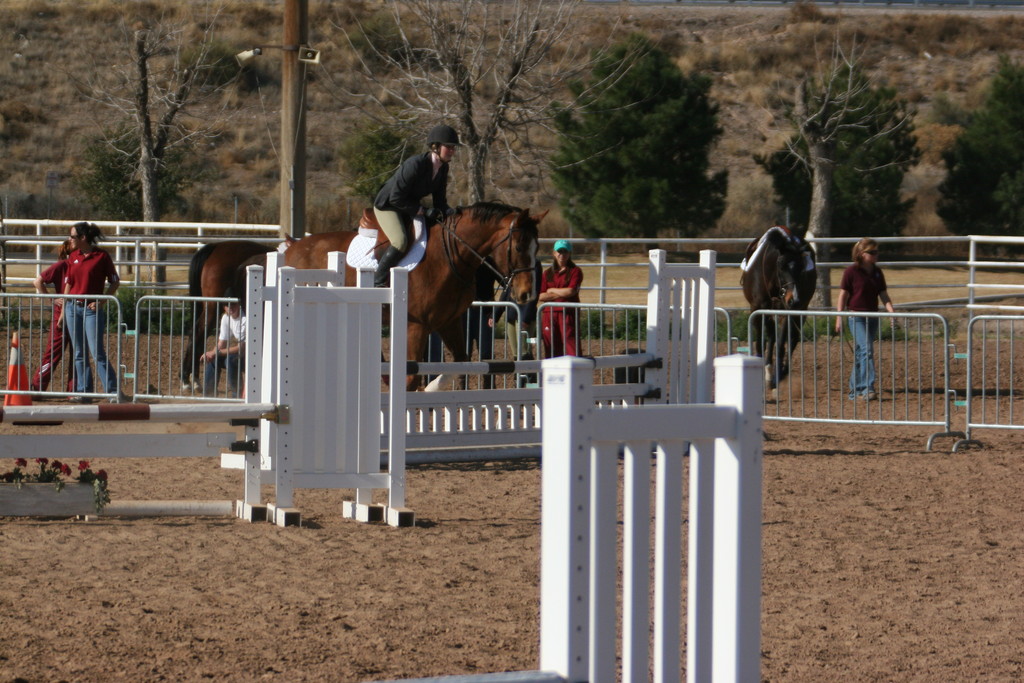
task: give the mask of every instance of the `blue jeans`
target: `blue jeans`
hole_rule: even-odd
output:
[[[213,396],[216,392],[222,367],[227,370],[227,389],[229,397],[237,398],[241,396],[240,389],[239,373],[240,367],[240,354],[224,354],[218,351],[213,361],[207,362],[204,373],[204,396]]]
[[[108,361],[105,348],[106,314],[103,305],[97,304],[96,310],[90,309],[84,302],[68,299],[65,308],[65,316],[74,352],[75,380],[75,392],[82,393],[90,391],[93,384],[88,352],[94,358],[97,373],[101,379],[105,392],[115,394],[118,390],[118,380],[116,368]]]
[[[873,357],[873,342],[878,334],[879,318],[849,317],[849,325],[854,341],[854,362],[849,380],[850,398],[866,394],[874,389],[876,374]]]

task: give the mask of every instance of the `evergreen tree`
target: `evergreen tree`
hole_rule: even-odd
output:
[[[898,98],[894,89],[885,87],[869,88],[864,74],[854,73],[852,83],[856,94],[847,105],[847,124],[857,120],[859,125],[844,126],[836,136],[833,184],[831,235],[836,237],[863,236],[895,236],[902,232],[915,200],[901,198],[900,188],[907,169],[916,164],[920,156],[911,124],[895,125],[907,117],[906,104]],[[806,161],[810,156],[806,139],[797,132],[785,147],[765,157],[754,158],[770,175],[778,202],[789,209],[788,224],[800,233],[809,226],[812,189],[812,173]],[[865,119],[864,112],[872,112],[872,116]],[[846,76],[841,76],[836,82],[844,82]]]
[[[561,109],[554,119],[560,135],[559,146],[552,158],[554,184],[561,192],[560,202],[567,220],[578,230],[586,235],[654,237],[667,230],[689,237],[713,226],[723,211],[728,172],[709,173],[709,151],[722,132],[717,122],[718,107],[709,100],[710,79],[701,75],[684,76],[667,55],[642,36],[635,34],[597,61],[588,81],[570,84],[574,96],[585,98],[584,106],[574,114]],[[632,59],[633,63],[626,75],[615,78],[620,63]]]
[[[948,177],[938,187],[942,195],[936,210],[949,230],[957,234],[1024,235],[1024,178],[1021,170],[1024,166],[1024,68],[1003,57],[984,104],[974,114],[950,150],[943,155]]]

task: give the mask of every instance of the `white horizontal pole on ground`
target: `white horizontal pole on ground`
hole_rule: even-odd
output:
[[[124,501],[112,502],[104,507],[98,516],[105,517],[153,517],[176,516],[234,516],[234,501],[228,500],[153,500],[151,501]]]
[[[68,454],[63,457],[71,462],[82,459],[90,460],[98,458],[205,457],[219,456],[222,451],[228,450],[237,437],[233,432],[189,434],[138,434],[124,435],[78,434],[74,435],[46,434],[5,435],[0,441],[0,458],[16,458],[37,453],[45,438],[46,454]]]
[[[141,421],[160,422],[227,422],[233,419],[277,419],[278,406],[272,403],[244,404],[215,404],[211,403],[154,405],[126,403],[76,406],[60,405],[3,406],[0,410],[0,422],[14,423],[51,422]]]

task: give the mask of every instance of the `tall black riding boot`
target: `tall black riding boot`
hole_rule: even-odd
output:
[[[404,254],[400,249],[390,246],[380,258],[374,277],[374,287],[388,287],[390,284],[390,272],[391,268],[399,263]]]

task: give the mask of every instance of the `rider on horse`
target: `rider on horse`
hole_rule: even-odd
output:
[[[406,252],[412,232],[412,220],[418,215],[423,214],[428,222],[436,222],[456,211],[448,205],[446,194],[449,164],[460,144],[457,132],[451,126],[439,125],[430,130],[427,141],[430,151],[410,157],[381,188],[374,202],[374,211],[378,224],[390,241],[390,246],[380,258],[374,279],[374,287],[388,287],[390,269],[397,265]],[[431,208],[425,210],[420,204],[420,199],[428,194],[432,195],[433,203]]]

